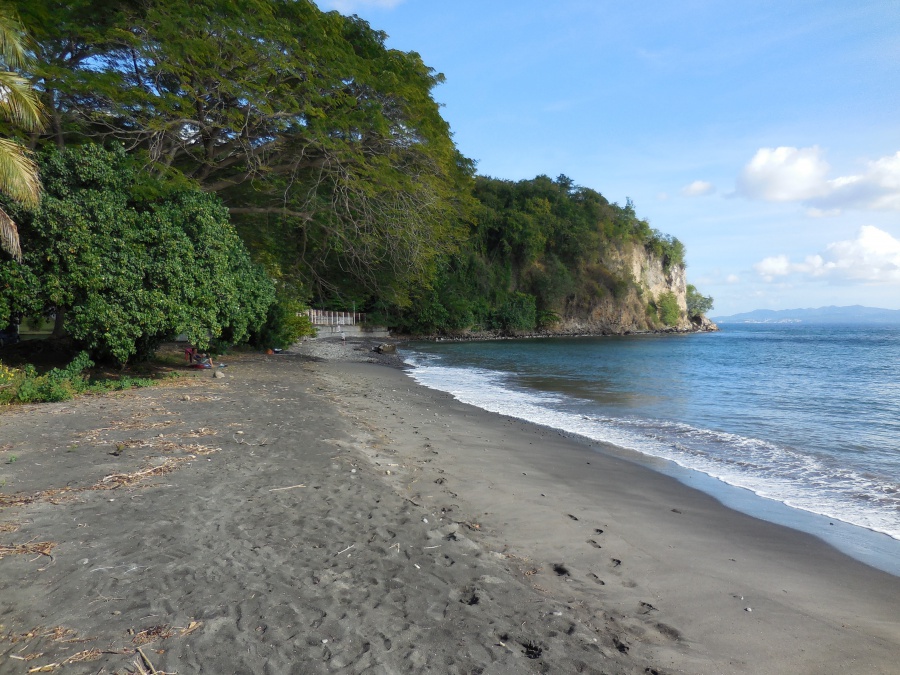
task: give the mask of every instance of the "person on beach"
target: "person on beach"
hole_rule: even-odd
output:
[[[206,369],[214,367],[213,358],[207,353],[201,352],[196,348],[190,347],[185,350],[185,356],[191,367],[196,368],[201,368]]]

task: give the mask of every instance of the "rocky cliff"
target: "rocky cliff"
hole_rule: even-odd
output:
[[[625,244],[605,251],[593,271],[596,282],[594,292],[568,298],[558,312],[561,320],[547,332],[554,334],[619,334],[631,332],[670,330],[675,331],[710,331],[718,329],[710,321],[698,318],[692,321],[687,312],[686,272],[683,265],[665,265],[663,260],[649,252],[641,245]],[[670,312],[664,311],[668,303]]]

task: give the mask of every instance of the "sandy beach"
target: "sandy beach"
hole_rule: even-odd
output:
[[[0,418],[0,673],[520,673],[898,673],[900,648],[900,578],[875,570],[840,553],[814,537],[743,515],[661,474],[544,428],[481,411],[418,385],[367,344],[312,341],[287,354],[230,358],[222,380],[203,371],[164,386],[54,404],[5,409]]]

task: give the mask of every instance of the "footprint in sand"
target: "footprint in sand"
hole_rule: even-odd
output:
[[[586,540],[586,542],[595,548],[599,549],[603,547],[596,541],[592,539],[588,539],[590,540]]]
[[[589,573],[588,576],[590,578],[596,583],[599,585],[605,585],[605,581],[599,578],[599,576],[594,573]]]

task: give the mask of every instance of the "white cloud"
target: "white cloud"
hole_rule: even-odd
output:
[[[816,218],[824,218],[840,216],[842,212],[840,208],[828,209],[823,209],[814,207],[810,207],[806,212],[809,217]]]
[[[681,193],[685,196],[692,197],[709,195],[716,191],[715,185],[707,181],[697,180],[682,188]]]
[[[828,178],[830,168],[818,146],[807,148],[784,147],[772,148],[761,148],[744,168],[737,182],[738,192],[749,198],[775,202],[803,202],[810,207],[807,212],[812,218],[838,215],[846,208],[870,210],[900,210],[900,152],[867,163],[864,173]]]
[[[830,243],[824,252],[806,257],[803,262],[793,262],[785,255],[767,257],[753,267],[766,281],[797,274],[812,277],[822,277],[834,280],[891,283],[900,283],[900,241],[887,232],[873,226],[863,226],[855,239]]]
[[[818,147],[805,148],[779,147],[777,148],[761,148],[744,168],[738,180],[738,191],[750,198],[779,202],[802,201],[826,195],[828,191],[826,177],[830,167],[824,160]]]
[[[737,284],[741,281],[739,276],[734,274],[729,274],[726,279],[726,283],[731,284]]]
[[[401,4],[405,0],[327,0],[322,4],[331,9],[335,9],[345,14],[351,14],[363,9],[373,8],[378,9],[392,9]]]

